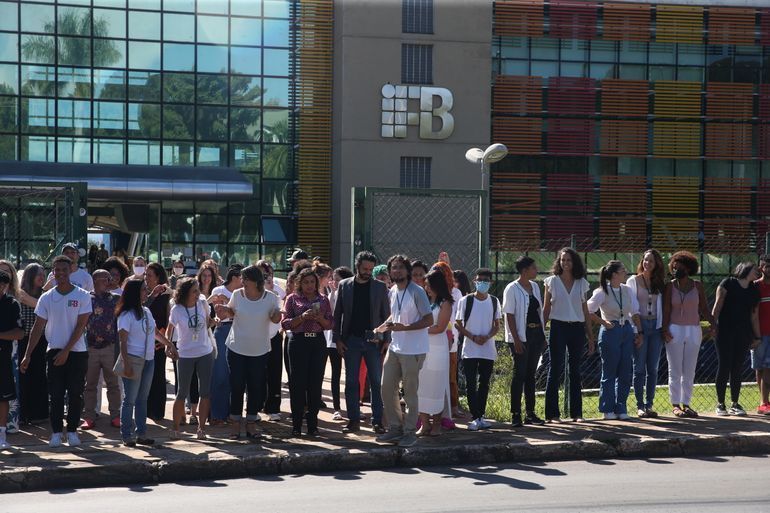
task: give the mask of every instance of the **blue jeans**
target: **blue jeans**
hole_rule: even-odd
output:
[[[632,355],[634,347],[634,334],[630,322],[622,326],[615,321],[613,329],[606,329],[603,325],[600,329],[598,346],[601,358],[602,370],[599,399],[599,412],[604,413],[627,414],[627,401],[631,386],[633,366],[632,361]]]
[[[657,321],[653,319],[641,319],[644,334],[642,345],[633,352],[633,385],[638,409],[645,409],[652,408],[654,401],[658,377],[659,363],[661,356],[662,343],[661,330],[656,328]],[[646,387],[646,402],[644,393]]]
[[[146,433],[147,405],[147,400],[152,382],[155,364],[154,360],[146,360],[140,379],[132,379],[122,378],[124,387],[124,394],[121,406],[120,418],[121,420],[121,435],[124,440],[132,439],[134,435],[138,437],[145,437]],[[132,414],[134,418],[132,421]]]
[[[227,350],[225,343],[232,327],[232,323],[221,323],[214,331],[214,335],[217,345],[218,354],[214,364],[212,376],[210,393],[211,405],[211,418],[214,420],[225,420],[229,418],[230,394],[229,369],[227,359]]]
[[[383,405],[381,393],[382,357],[380,350],[380,345],[365,341],[362,337],[350,336],[345,342],[347,346],[344,356],[346,377],[345,386],[345,393],[347,416],[350,421],[360,420],[359,391],[359,375],[361,359],[365,361],[371,387],[372,419],[372,424],[382,424],[383,410]]]

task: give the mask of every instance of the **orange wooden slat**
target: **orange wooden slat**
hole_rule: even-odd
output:
[[[613,79],[606,79],[601,82],[601,99],[602,113],[606,115],[631,116],[641,116],[646,117],[649,112],[650,83],[646,81],[625,80]]]
[[[753,116],[754,110],[753,106],[754,102],[753,96],[754,88],[754,84],[742,83],[733,83],[707,82],[706,93],[706,115],[710,118],[718,118],[736,120],[750,120]]]
[[[748,8],[718,7],[709,7],[708,12],[708,43],[714,45],[740,45],[751,46],[755,44],[756,36],[756,9]]]
[[[746,159],[752,157],[752,146],[753,128],[751,124],[747,123],[708,123],[706,126],[706,138],[705,153],[706,157],[728,159]]]
[[[529,114],[540,114],[543,109],[543,99],[542,78],[533,76],[514,76],[498,75],[495,80],[493,92],[493,111],[497,112]]]
[[[621,156],[625,155],[634,156],[644,156],[648,154],[648,121],[607,120],[601,121],[600,144],[600,154],[607,155]]]
[[[604,39],[614,40],[651,41],[651,6],[646,4],[633,4],[605,3],[603,7],[604,21],[604,31],[603,35]]]
[[[492,130],[493,139],[506,145],[510,154],[519,155],[526,155],[539,154],[542,150],[542,138],[543,122],[542,118],[503,117],[497,116],[493,118]]]
[[[543,0],[499,0],[494,3],[494,13],[493,32],[495,35],[508,36],[518,36],[543,37],[544,15],[544,11]]]

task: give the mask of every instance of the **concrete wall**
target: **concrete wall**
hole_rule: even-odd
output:
[[[434,189],[478,189],[482,180],[478,168],[464,160],[465,151],[472,146],[485,147],[490,141],[492,2],[434,0],[434,35],[402,33],[401,0],[337,0],[335,4],[333,159],[333,263],[348,263],[351,250],[351,188],[364,186],[383,187],[400,187],[400,156],[432,157],[431,185]],[[446,88],[453,92],[455,129],[450,137],[441,141],[420,140],[417,127],[409,127],[407,139],[386,139],[381,137],[381,88],[386,83],[401,84],[401,47],[403,43],[433,44],[433,86]]]

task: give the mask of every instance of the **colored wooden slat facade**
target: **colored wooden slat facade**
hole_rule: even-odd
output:
[[[752,236],[751,228],[749,219],[721,218],[706,218],[703,223],[704,239],[703,251],[715,253],[737,253],[745,251],[750,247]]]
[[[649,112],[650,83],[647,81],[625,80],[619,79],[606,79],[601,82],[601,113],[605,115],[630,116],[646,117]]]
[[[546,200],[545,204],[548,212],[572,212],[577,214],[588,215],[593,214],[595,202],[594,197],[594,183],[592,177],[586,175],[570,174],[549,174],[546,178]]]
[[[709,7],[708,14],[708,43],[714,45],[739,45],[750,46],[755,44],[756,32],[756,10],[751,8],[715,7]]]
[[[697,218],[679,218],[673,217],[653,216],[652,223],[652,245],[660,251],[669,252],[684,250],[697,251],[699,241],[698,232],[699,230]]]
[[[738,178],[706,177],[704,185],[704,216],[730,215],[735,216],[744,216],[751,211],[751,201],[752,197],[751,182],[748,178]]]
[[[689,158],[701,156],[701,127],[700,123],[677,122],[667,122],[657,121],[653,123],[653,154],[658,157],[681,158]]]
[[[541,204],[541,190],[540,186],[541,174],[537,173],[520,173],[509,171],[494,171],[491,189],[492,213],[510,211],[521,211],[540,212]]]
[[[574,239],[574,247],[579,251],[586,251],[594,249],[596,244],[595,233],[595,220],[592,216],[554,215],[546,218],[545,222],[544,245],[546,249],[553,251],[572,244]]]
[[[655,116],[677,118],[696,118],[701,116],[701,90],[702,84],[698,82],[674,81],[656,81],[654,87],[655,94],[654,99],[654,112]]]
[[[644,217],[634,216],[603,216],[599,219],[599,245],[597,250],[601,251],[620,252],[642,251],[647,248],[647,222]]]
[[[651,6],[647,4],[636,4],[604,3],[603,8],[603,18],[604,22],[603,35],[603,39],[612,40],[650,41],[651,37]]]
[[[758,144],[757,142],[758,149],[757,151],[759,160],[770,160],[770,124],[759,124],[757,129],[758,139]]]
[[[648,121],[603,120],[600,124],[600,152],[603,155],[620,156],[646,156],[648,153]]]
[[[706,140],[705,149],[706,157],[710,158],[729,159],[750,159],[752,156],[752,144],[753,134],[752,125],[747,123],[710,123],[706,125]]]
[[[760,17],[760,44],[763,46],[770,46],[770,8],[759,9]]]
[[[641,176],[617,176],[607,175],[601,177],[599,190],[600,196],[600,211],[602,214],[607,213],[640,213],[647,212],[648,208],[648,196],[646,178]]]
[[[754,84],[709,82],[706,85],[706,114],[708,118],[735,120],[750,120],[754,114],[753,101]]]
[[[770,222],[770,180],[766,179],[759,181],[756,188],[756,212],[757,218]]]
[[[699,213],[699,195],[700,179],[689,177],[679,177],[657,176],[653,178],[652,203],[652,210],[655,215],[670,214],[692,215],[697,216]]]
[[[656,7],[656,21],[655,19],[656,34],[655,41],[660,42],[703,44],[703,19],[704,15],[702,7],[696,6],[662,5],[659,3]]]
[[[544,11],[543,0],[497,0],[494,4],[494,18],[493,31],[495,35],[508,36],[520,36],[539,37],[543,36],[544,18]]]
[[[528,114],[540,114],[543,109],[543,99],[542,78],[531,76],[514,76],[498,75],[493,86],[493,112]]]
[[[541,239],[541,221],[539,216],[535,215],[511,214],[496,214],[491,217],[490,221],[491,239],[490,241],[492,250],[515,250],[519,251],[534,250],[540,249]]]
[[[595,122],[591,119],[551,118],[547,120],[547,153],[555,155],[567,155],[582,156],[594,154],[594,131]]]
[[[759,101],[758,109],[759,117],[762,121],[766,121],[770,122],[770,84],[761,84],[759,87],[758,103]]]
[[[492,128],[493,140],[502,143],[506,145],[510,154],[515,155],[530,155],[542,153],[542,138],[543,122],[542,118],[503,117],[497,116],[493,118]]]
[[[551,77],[548,81],[548,94],[547,109],[550,114],[584,114],[591,115],[596,113],[596,81],[591,78],[567,77]]]
[[[590,0],[550,0],[549,5],[550,37],[569,39],[592,39],[596,37],[598,11],[598,7],[594,1]]]

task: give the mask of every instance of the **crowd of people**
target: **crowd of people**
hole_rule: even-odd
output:
[[[658,250],[645,251],[632,277],[620,261],[611,260],[601,269],[598,287],[591,292],[581,256],[571,247],[560,250],[540,293],[536,261],[523,255],[516,262],[517,279],[506,285],[501,302],[491,292],[494,275],[488,268],[477,269],[471,276],[450,266],[449,256],[442,252],[433,265],[397,254],[382,264],[372,252],[362,251],[355,257],[354,268],[332,268],[298,249],[283,287],[275,277],[273,265],[264,259],[248,266],[232,265],[222,277],[215,261],[204,261],[194,276],[187,276],[184,261],[173,262],[170,276],[161,264],[134,257],[131,271],[120,257],[105,258],[91,274],[79,267],[78,246],[68,243],[53,261],[49,276],[39,264],[29,264],[20,279],[12,263],[0,259],[0,449],[11,447],[6,437],[22,423],[51,422],[50,447],[80,445],[78,430],[92,430],[100,417],[102,390],[106,389],[108,422],[119,431],[124,445],[154,445],[147,432],[147,418],[159,423],[166,417],[167,359],[173,360],[175,391],[168,438],[183,438],[182,425],[195,425],[197,439],[207,439],[207,426],[228,425],[230,440],[261,438],[259,420],[281,421],[282,380],[284,368],[288,377],[292,436],[318,436],[323,382],[328,362],[331,367],[332,419],[345,422],[342,433],[357,433],[363,428],[362,401],[367,395],[371,404],[370,427],[379,442],[411,447],[422,436],[437,436],[455,427],[454,419],[465,418],[470,431],[490,428],[486,407],[501,330],[512,356],[511,426],[583,421],[580,359],[598,348],[601,359],[599,410],[605,420],[629,420],[628,397],[633,387],[639,418],[657,418],[654,403],[661,355],[664,347],[668,364],[671,413],[677,417],[698,417],[691,402],[704,320],[716,341],[719,364],[716,382],[716,415],[747,415],[739,400],[743,365],[749,350],[761,395],[760,414],[770,415],[770,255],[737,265],[734,275],[719,283],[713,308],[709,309],[695,256],[683,250],[672,255],[666,266]],[[544,419],[535,412],[535,372],[546,346],[550,351]],[[558,393],[565,363],[569,377],[570,418],[562,420]],[[458,372],[464,376],[468,413],[459,406]],[[345,370],[345,418],[342,411],[340,385],[343,366]],[[730,404],[725,401],[729,382]]]

